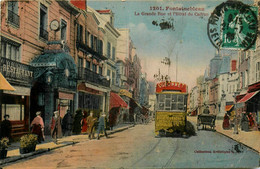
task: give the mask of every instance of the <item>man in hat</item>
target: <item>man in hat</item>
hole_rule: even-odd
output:
[[[105,126],[106,122],[105,117],[106,119],[106,114],[103,112],[99,118],[98,129],[97,139],[99,140],[100,136],[99,138],[100,131],[103,131],[107,139],[108,137],[108,136],[106,132]]]
[[[31,124],[32,129],[32,133],[37,135],[38,137],[38,141],[40,144],[42,140],[43,142],[45,138],[44,133],[44,124],[43,120],[41,116],[41,112],[39,111],[36,112],[36,116],[33,120]]]
[[[95,126],[96,118],[93,117],[93,111],[90,111],[90,114],[87,118],[87,124],[88,126],[87,131],[89,139],[94,138]]]
[[[57,143],[57,138],[61,138],[62,136],[62,132],[61,121],[59,113],[59,111],[55,111],[53,114],[53,116],[51,122],[51,135],[54,140],[55,143]]]
[[[12,126],[10,120],[9,122],[9,117],[10,117],[7,113],[5,116],[4,114],[4,119],[1,124],[1,131],[0,135],[1,133],[1,138],[5,137],[9,138],[10,141],[11,137],[11,132]]]

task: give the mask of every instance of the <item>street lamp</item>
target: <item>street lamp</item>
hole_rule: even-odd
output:
[[[236,96],[240,93],[237,91],[235,91],[233,95],[235,104],[234,108],[235,110],[235,123],[234,130],[233,134],[239,134],[238,129],[238,118],[237,109]]]

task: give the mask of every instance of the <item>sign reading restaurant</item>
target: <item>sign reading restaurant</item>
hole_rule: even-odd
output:
[[[33,78],[33,71],[30,70],[30,66],[25,64],[20,63],[12,60],[1,57],[0,58],[0,72],[7,78],[9,78],[13,80],[19,80],[25,82],[30,82]]]

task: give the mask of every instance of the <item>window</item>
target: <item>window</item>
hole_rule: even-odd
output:
[[[256,65],[256,81],[259,81],[260,79],[260,62],[257,62]]]
[[[89,32],[86,30],[85,33],[85,44],[88,45]]]
[[[107,46],[107,57],[110,58],[111,56],[111,45],[108,41]]]
[[[4,37],[1,37],[1,57],[5,57],[5,58],[17,61],[20,61],[20,47],[21,45]]]
[[[20,18],[19,20],[18,9],[18,1],[8,1],[8,22],[18,27],[19,27],[19,22]]]
[[[107,72],[107,76],[111,77],[110,76],[110,70],[108,68]]]
[[[112,47],[112,60],[115,60],[115,47]]]
[[[102,55],[103,55],[103,41],[102,40],[98,40],[98,47],[97,52]]]
[[[78,65],[79,67],[83,67],[83,59],[79,57],[78,58]]]
[[[95,36],[91,35],[91,48],[94,49],[94,37]]]
[[[99,74],[102,75],[102,67],[99,67]]]
[[[90,69],[90,67],[91,63],[88,61],[86,61],[86,68]]]
[[[115,82],[115,72],[112,72],[112,83],[114,86]]]
[[[98,44],[97,37],[94,36],[94,40],[93,38],[94,42],[93,40],[93,47],[95,48],[93,48],[96,52],[97,50]]]
[[[66,40],[67,26],[67,22],[66,21],[62,19],[61,22],[61,40]]]
[[[92,71],[96,73],[97,71],[97,65],[96,64],[92,64]]]
[[[83,26],[79,24],[77,24],[77,42],[81,42],[82,44],[83,40],[82,36],[83,34]]]
[[[185,106],[186,102],[185,95],[168,94],[160,94],[158,97],[158,108],[159,110],[163,110],[180,111],[185,111]]]
[[[42,4],[40,4],[40,37],[46,40],[48,40],[47,24],[47,7]]]

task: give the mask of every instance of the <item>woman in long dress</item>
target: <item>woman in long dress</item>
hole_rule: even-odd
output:
[[[32,133],[37,135],[38,137],[38,141],[40,144],[42,140],[43,142],[45,138],[44,133],[44,124],[43,120],[41,116],[41,112],[39,110],[37,113],[36,111],[36,116],[32,122],[31,125],[32,129]]]
[[[82,121],[82,128],[81,133],[86,134],[87,132],[88,127],[87,120],[88,113],[85,111],[84,110],[84,115]]]

